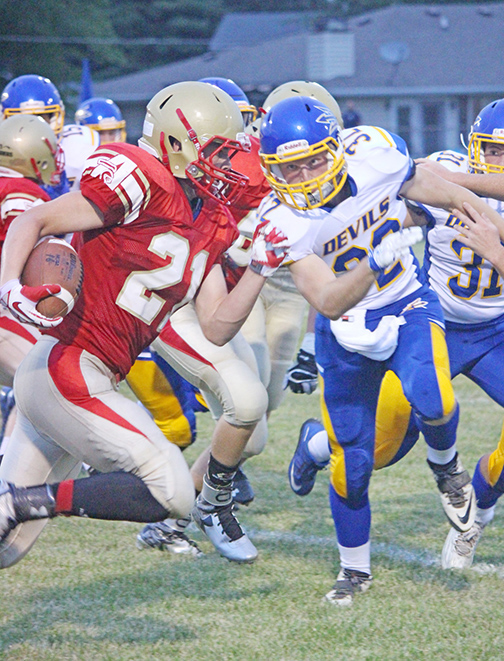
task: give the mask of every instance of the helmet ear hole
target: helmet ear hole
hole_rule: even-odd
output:
[[[182,145],[180,141],[176,138],[170,134],[169,138],[169,142],[173,152],[180,152],[182,149]]]

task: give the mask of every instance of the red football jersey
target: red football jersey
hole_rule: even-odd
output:
[[[77,346],[97,356],[115,373],[124,378],[139,353],[153,341],[172,311],[194,297],[202,281],[237,235],[236,225],[224,206],[213,204],[194,219],[191,207],[179,184],[168,169],[153,156],[136,146],[118,143],[104,146],[92,154],[86,162],[81,182],[81,193],[98,207],[104,215],[104,228],[74,234],[73,242],[83,263],[84,275],[82,292],[73,310],[59,326],[46,332],[64,343]]]
[[[35,182],[22,176],[7,168],[0,168],[0,250],[3,245],[8,229],[13,219],[23,212],[35,205],[50,200],[48,194]]]

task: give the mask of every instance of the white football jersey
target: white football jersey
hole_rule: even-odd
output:
[[[504,314],[504,294],[502,280],[492,264],[475,253],[461,242],[457,228],[460,223],[457,217],[442,209],[426,207],[433,217],[432,225],[427,234],[424,268],[430,285],[436,292],[440,300],[446,320],[459,323],[479,323],[493,319]],[[468,172],[468,157],[452,151],[443,151],[430,155],[429,159],[437,161],[452,171]],[[483,200],[504,218],[504,202],[486,198]]]
[[[100,144],[99,132],[86,126],[71,124],[64,126],[60,143],[65,155],[65,170],[70,184],[78,183],[73,188],[77,190],[83,170],[86,159],[97,149]]]
[[[397,196],[405,181],[410,177],[413,165],[403,140],[378,127],[361,126],[342,131],[352,195],[333,208],[321,208],[305,211],[299,211],[282,204],[273,193],[264,199],[259,209],[260,221],[269,221],[283,232],[288,238],[291,246],[288,257],[292,261],[297,261],[311,254],[318,255],[338,274],[351,269],[390,232],[400,231],[406,216],[406,204]],[[393,303],[417,290],[421,285],[418,276],[418,264],[411,253],[387,269],[370,288],[357,308],[378,309]]]

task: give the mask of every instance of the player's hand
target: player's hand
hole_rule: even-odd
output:
[[[63,317],[48,318],[37,311],[36,306],[39,301],[49,295],[54,295],[59,294],[61,290],[61,286],[56,284],[51,284],[34,287],[23,285],[16,278],[5,283],[0,289],[0,303],[11,312],[19,321],[43,328],[51,328],[57,326],[63,319]]]
[[[476,253],[491,262],[496,267],[503,262],[503,246],[501,242],[498,229],[486,215],[478,213],[469,203],[463,202],[463,211],[454,208],[453,212],[463,223],[457,226],[460,233],[458,238]]]
[[[417,243],[423,239],[423,233],[421,227],[411,227],[385,236],[379,245],[368,253],[369,266],[374,271],[380,271],[387,268],[400,259],[408,254],[411,246]]]
[[[286,257],[288,249],[288,241],[286,236],[279,230],[266,220],[258,225],[254,233],[249,268],[258,274],[264,277],[269,277],[276,271]]]
[[[295,364],[291,366],[284,377],[283,386],[284,391],[288,387],[292,392],[298,394],[311,394],[316,390],[318,383],[318,372],[315,360],[315,355],[301,348],[297,355]]]

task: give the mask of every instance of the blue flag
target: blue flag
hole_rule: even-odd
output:
[[[90,66],[89,59],[82,59],[82,75],[81,80],[80,103],[81,103],[93,97],[92,88],[92,83]]]

